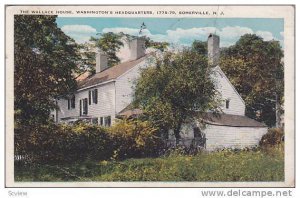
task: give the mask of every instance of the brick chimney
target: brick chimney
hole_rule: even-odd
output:
[[[136,60],[144,56],[145,54],[145,38],[143,37],[137,37],[130,41],[129,42],[130,56],[130,60]]]
[[[220,45],[220,40],[219,36],[216,35],[211,33],[208,37],[208,42],[207,40],[208,48],[208,61],[209,65],[213,66],[217,66],[219,63],[220,54],[220,50],[219,43]]]
[[[96,73],[102,72],[104,70],[108,68],[108,60],[107,56],[102,50],[98,49],[98,51],[96,53]]]

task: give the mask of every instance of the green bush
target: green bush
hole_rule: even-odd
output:
[[[263,136],[259,144],[260,146],[264,147],[268,147],[272,146],[281,145],[283,143],[284,133],[283,129],[279,128],[270,128],[266,134],[264,135]]]
[[[37,125],[27,126],[15,127],[15,154],[26,156],[30,156],[30,160],[41,163],[64,162],[79,161],[87,159],[85,158],[102,159],[108,159],[111,155],[110,150],[107,150],[111,144],[107,131],[103,128],[97,126],[82,124],[72,126],[68,125],[57,125],[53,123],[47,123],[49,124],[36,126]]]
[[[122,120],[117,120],[115,124],[109,129],[109,133],[111,138],[114,150],[113,159],[124,159],[134,157],[149,157],[157,155],[162,144],[161,139],[157,136],[158,132],[158,129],[152,126],[150,122],[146,121],[136,120],[131,120],[126,119]]]
[[[31,161],[42,163],[61,163],[77,161],[82,161],[87,159],[98,160],[124,159],[132,157],[147,157],[157,155],[159,148],[161,144],[160,139],[156,136],[157,130],[148,121],[132,120],[119,120],[114,126],[107,128],[83,123],[79,123],[75,125],[68,125],[49,123],[42,125],[20,126],[15,126],[15,154],[17,155],[28,156]]]

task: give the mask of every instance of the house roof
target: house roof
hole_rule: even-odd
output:
[[[120,111],[118,115],[120,116],[131,117],[139,115],[143,113],[144,112],[140,109],[125,109],[127,108],[123,109],[121,112]]]
[[[220,114],[206,113],[201,116],[200,120],[207,124],[212,125],[222,126],[239,127],[267,127],[266,125],[262,123],[250,118],[246,116],[237,115],[225,114],[224,113]],[[122,117],[134,117],[139,115],[143,113],[144,112],[140,109],[135,109],[131,108],[131,105],[129,105],[121,111],[118,115]]]
[[[239,115],[223,114],[219,114],[215,115],[212,113],[205,113],[203,117],[201,120],[206,123],[212,125],[222,126],[241,127],[267,127],[266,125],[262,123],[248,117]]]
[[[91,86],[101,83],[118,78],[120,76],[135,66],[140,63],[148,57],[151,55],[149,54],[146,55],[136,60],[125,62],[119,64],[109,68],[101,72],[97,73],[82,80],[77,82],[78,86],[78,89],[80,89]]]

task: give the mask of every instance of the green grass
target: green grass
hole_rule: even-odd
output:
[[[201,153],[195,156],[187,156],[174,154],[167,157],[136,159],[130,159],[123,161],[116,162],[106,161],[98,162],[88,161],[80,163],[75,163],[67,165],[54,166],[46,165],[37,165],[15,166],[15,180],[18,181],[284,181],[284,158],[282,149],[273,149],[270,151],[261,150],[253,151],[239,151],[237,152],[225,151],[209,153]]]

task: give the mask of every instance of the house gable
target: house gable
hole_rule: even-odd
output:
[[[115,97],[116,95],[116,114],[117,114],[125,108],[131,103],[133,99],[134,87],[134,81],[137,80],[140,75],[140,70],[149,66],[150,66],[149,61],[150,61],[152,57],[150,54],[149,56],[141,62],[136,65],[132,68],[121,75],[117,78],[115,82],[116,92]]]
[[[219,66],[215,66],[217,67],[214,67],[214,72],[213,77],[215,81],[216,88],[219,92],[221,95],[222,103],[220,106],[223,112],[228,114],[239,115],[245,115],[245,103],[237,91],[226,76]]]

